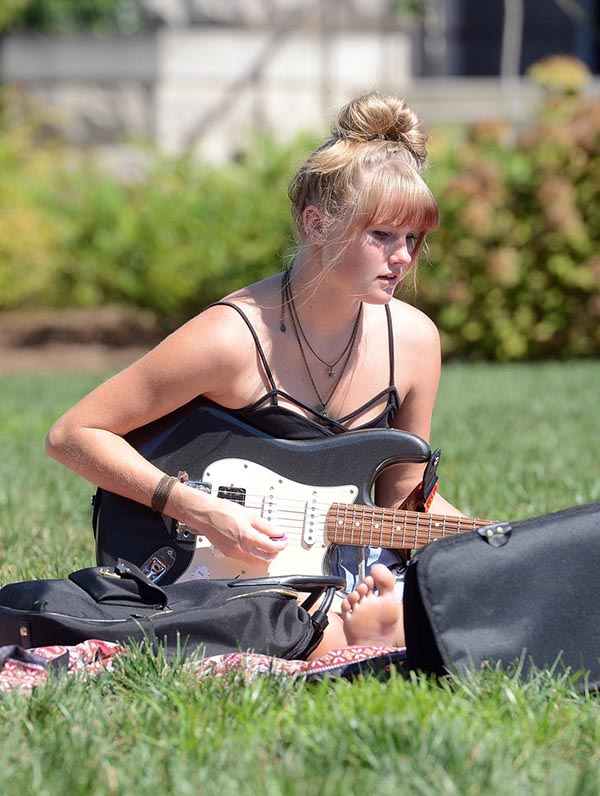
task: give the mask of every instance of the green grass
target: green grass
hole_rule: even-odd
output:
[[[137,650],[111,673],[92,681],[57,677],[29,697],[11,693],[0,697],[3,720],[0,748],[1,793],[5,796],[34,793],[38,796],[132,796],[136,794],[218,794],[306,796],[376,793],[380,796],[400,794],[594,796],[600,792],[600,711],[597,699],[574,692],[568,680],[542,672],[523,683],[495,671],[440,684],[397,674],[388,683],[372,678],[309,685],[262,677],[249,684],[212,679],[198,682],[179,664],[168,665]],[[519,518],[600,499],[596,446],[600,369],[596,362],[526,366],[450,366],[444,372],[431,442],[442,447],[441,491],[450,501],[480,516]],[[44,433],[57,415],[96,383],[100,376],[42,375],[0,377],[0,583],[34,577],[63,576],[75,568],[93,564],[93,545],[89,524],[91,486],[44,457]]]

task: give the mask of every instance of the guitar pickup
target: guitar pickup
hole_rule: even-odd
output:
[[[246,502],[246,489],[232,486],[228,487],[220,486],[217,493],[217,497],[229,500],[237,503],[244,506]]]

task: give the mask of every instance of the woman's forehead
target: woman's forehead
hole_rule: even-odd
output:
[[[418,222],[418,217],[407,215],[398,215],[392,216],[379,214],[372,217],[369,221],[368,226],[376,226],[387,227],[397,229],[404,229],[416,227],[414,222]]]
[[[365,216],[366,226],[380,225],[398,229],[425,230],[437,226],[438,220],[437,207],[426,204],[416,205],[411,203],[400,207],[391,203],[389,207],[379,207]]]

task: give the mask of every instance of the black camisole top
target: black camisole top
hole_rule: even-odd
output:
[[[315,439],[351,431],[346,424],[387,398],[385,405],[379,415],[361,426],[354,426],[352,430],[374,428],[389,428],[392,419],[400,407],[400,399],[394,383],[394,346],[392,320],[389,306],[385,304],[388,332],[389,360],[389,385],[355,410],[338,419],[330,418],[278,388],[275,382],[266,356],[258,336],[250,321],[241,308],[233,303],[222,301],[210,306],[227,306],[237,311],[244,321],[253,337],[260,360],[270,389],[255,402],[239,409],[225,409],[226,412],[263,431],[276,438],[292,440]],[[279,404],[280,398],[291,403],[311,416],[306,416]]]
[[[227,408],[205,399],[206,404],[213,406],[276,438],[291,440],[312,440],[352,431],[374,428],[390,428],[392,419],[400,407],[400,399],[394,383],[394,346],[392,321],[389,306],[385,304],[388,332],[389,358],[389,385],[355,410],[336,420],[321,413],[277,387],[259,338],[250,321],[241,308],[232,303],[223,301],[210,306],[224,305],[232,308],[242,317],[253,337],[262,366],[270,388],[260,399],[240,409]],[[399,590],[403,579],[405,564],[397,551],[384,548],[332,545],[328,559],[327,571],[346,578],[346,593],[353,589],[374,563],[384,563],[395,573]],[[387,398],[386,402],[381,412],[373,419],[349,430],[347,423]],[[280,399],[290,402],[310,416],[306,416],[279,404]]]

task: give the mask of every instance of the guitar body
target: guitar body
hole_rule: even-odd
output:
[[[372,505],[371,493],[375,479],[384,468],[393,463],[428,462],[431,454],[428,444],[416,435],[396,430],[361,430],[319,440],[289,441],[274,438],[246,424],[224,411],[192,402],[176,412],[129,435],[128,440],[146,458],[166,473],[175,475],[182,470],[206,492],[237,501],[257,511],[288,537],[288,546],[272,561],[255,567],[224,556],[214,549],[207,539],[179,528],[175,521],[138,503],[101,489],[95,494],[93,519],[98,564],[110,566],[123,557],[144,569],[149,576],[166,584],[196,578],[229,578],[292,574],[320,574],[324,571],[329,545],[326,538],[325,518],[332,503]]]

